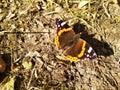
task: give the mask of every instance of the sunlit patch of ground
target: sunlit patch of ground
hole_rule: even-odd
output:
[[[91,89],[96,90],[119,90],[120,88],[120,45],[120,12],[120,2],[116,0],[90,0],[86,1],[82,0],[39,0],[25,0],[21,1],[17,0],[9,0],[11,1],[2,0],[0,3],[0,53],[7,66],[5,72],[0,74],[0,87],[3,90],[41,90],[41,89],[45,90],[49,89],[58,90],[87,90]],[[78,33],[82,32],[82,38],[88,42],[94,49],[98,55],[98,57],[95,62],[88,60],[82,60],[78,62],[72,62],[65,60],[61,60],[55,56],[59,55],[60,50],[55,46],[54,39],[56,32],[55,22],[55,18],[60,18],[66,21],[70,25],[74,28],[75,32]]]

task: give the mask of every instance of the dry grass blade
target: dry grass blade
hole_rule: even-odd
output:
[[[88,4],[89,1],[87,0],[82,0],[84,1],[80,1],[78,7],[80,9],[87,4]]]
[[[0,86],[1,90],[14,90],[14,88],[15,76],[9,76],[11,77],[6,77],[0,84]]]

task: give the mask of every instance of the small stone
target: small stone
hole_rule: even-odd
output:
[[[33,65],[32,62],[27,61],[23,61],[22,65],[23,65],[24,68],[29,70],[30,69],[31,69]]]
[[[0,58],[0,73],[3,73],[4,72],[6,68],[6,64],[2,58],[1,56]]]

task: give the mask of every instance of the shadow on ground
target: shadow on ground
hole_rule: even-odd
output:
[[[82,32],[81,38],[87,41],[93,48],[97,54],[98,56],[102,56],[101,55],[106,57],[114,54],[113,49],[109,47],[111,46],[106,42],[104,41],[100,41],[94,38],[92,38],[96,35],[94,34],[89,35],[86,29],[85,25],[79,23],[79,22],[75,24],[74,23],[73,28],[76,34]]]
[[[119,7],[120,5],[120,0],[117,0]]]

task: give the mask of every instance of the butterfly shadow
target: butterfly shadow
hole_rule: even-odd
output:
[[[96,36],[95,35],[95,34],[88,35],[90,34],[88,34],[86,26],[78,22],[79,23],[74,24],[73,27],[74,30],[76,34],[78,33],[82,33],[81,36],[81,38],[88,42],[93,48],[99,57],[100,56],[105,56],[106,57],[114,54],[113,50],[108,43],[104,41],[100,41],[92,37]]]
[[[120,5],[120,0],[117,0],[119,7]]]

